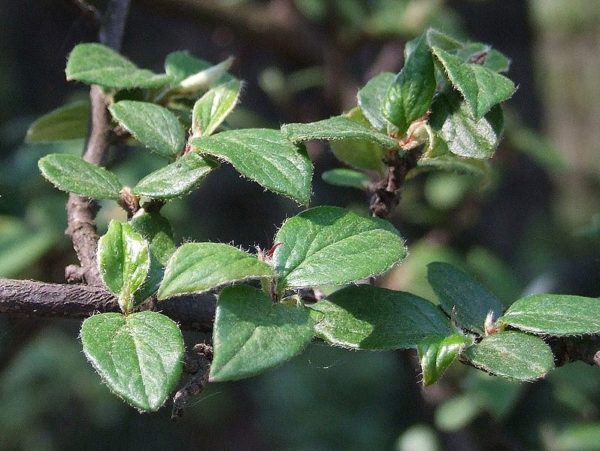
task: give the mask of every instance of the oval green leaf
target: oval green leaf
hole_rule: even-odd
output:
[[[121,309],[126,313],[132,309],[133,295],[144,283],[150,267],[150,260],[148,244],[142,235],[134,230],[131,224],[118,222],[113,220],[109,225],[107,233],[101,237],[98,243],[98,264],[101,277],[108,289],[118,297]]]
[[[270,191],[287,196],[304,205],[308,204],[310,199],[312,171],[312,165],[304,148],[293,144],[284,137],[279,131],[270,129],[243,129],[223,132],[212,136],[198,138],[191,140],[192,147],[199,152],[208,154],[227,161],[233,165],[240,174],[258,183]]]
[[[90,84],[97,84],[105,87],[119,89],[146,88],[153,88],[162,86],[170,81],[170,77],[163,74],[156,74],[148,70],[138,68],[135,64],[108,47],[97,43],[87,43],[75,46],[69,55],[66,70],[67,80],[75,80]]]
[[[120,197],[121,184],[115,175],[103,168],[85,161],[81,158],[77,156],[66,154],[51,154],[44,157],[38,161],[39,168],[43,176],[48,180],[57,188],[63,191],[77,194],[83,196],[98,199],[113,199],[118,200]]]
[[[325,182],[336,186],[356,188],[365,191],[370,184],[370,178],[364,173],[349,169],[339,168],[322,173],[322,178]]]
[[[503,306],[501,302],[475,279],[452,265],[440,262],[429,263],[427,276],[430,284],[439,298],[441,306],[448,315],[454,315],[459,325],[474,332],[483,333],[487,315],[492,311],[494,320],[502,314]]]
[[[365,141],[382,146],[387,149],[393,149],[398,147],[398,142],[394,139],[368,126],[363,125],[345,116],[336,116],[331,118],[311,123],[294,123],[286,124],[281,127],[281,131],[287,138],[293,142],[301,142],[313,140],[323,140],[327,141],[346,140],[356,140]]]
[[[253,376],[265,370],[281,364],[301,352],[312,339],[314,322],[307,308],[282,304],[275,304],[261,291],[246,285],[225,288],[219,295],[213,333],[214,357],[210,372],[210,381],[223,381],[240,379]]]
[[[192,132],[194,136],[207,136],[213,133],[225,119],[234,108],[238,100],[241,88],[241,82],[235,79],[220,85],[210,90],[206,93],[195,103],[192,113]]]
[[[185,143],[185,130],[175,115],[165,108],[158,105],[146,102],[124,100],[114,104],[109,107],[112,116],[142,144],[163,157],[171,159],[183,150]]]
[[[468,111],[477,122],[481,119],[496,105],[510,98],[515,93],[515,85],[510,79],[478,64],[466,63],[458,56],[453,55],[437,47],[432,47],[432,52],[443,67],[445,72],[453,86],[462,94],[468,107]]]
[[[550,348],[545,342],[538,337],[515,331],[510,331],[499,333],[486,337],[478,344],[470,347],[465,351],[465,355],[474,366],[495,375],[512,379],[524,381],[531,381],[543,377],[554,368],[554,357]]]
[[[274,244],[281,243],[274,252],[273,263],[280,280],[280,288],[289,287],[302,287],[332,284],[344,284],[383,273],[401,261],[406,255],[406,248],[403,240],[396,229],[388,222],[378,218],[364,217],[345,209],[336,207],[317,207],[305,211],[286,221],[276,235]]]
[[[426,386],[433,384],[441,377],[446,370],[457,358],[464,347],[472,344],[473,340],[463,335],[454,334],[449,336],[430,336],[423,339],[417,346],[417,350],[420,361],[422,371],[423,383]]]
[[[117,313],[107,313],[92,316],[83,322],[80,334],[84,352],[87,358],[110,389],[128,403],[141,411],[156,411],[162,406],[180,379],[183,365],[184,349],[183,337],[176,323],[164,315],[149,310],[125,316]]]
[[[310,307],[323,315],[314,328],[318,335],[329,343],[347,348],[377,350],[414,348],[428,335],[450,335],[449,321],[431,302],[409,293],[390,290],[369,285],[359,285],[346,287],[330,295],[324,300]]]
[[[268,264],[259,260],[254,256],[229,245],[218,243],[187,243],[178,248],[169,261],[165,270],[165,274],[158,293],[159,300],[174,296],[195,293],[201,293],[223,285],[247,279],[273,276],[273,270]]]
[[[504,124],[502,109],[498,106],[492,108],[492,110],[479,120],[472,119],[466,103],[462,101],[457,93],[438,94],[431,107],[432,112],[429,122],[438,135],[446,144],[450,152],[461,157],[484,159],[492,157],[499,143]]]
[[[196,57],[192,55],[187,51],[176,51],[167,55],[164,66],[166,74],[168,74],[171,78],[172,84],[177,84],[188,77],[211,67],[211,63],[205,60]]]
[[[501,322],[522,330],[538,334],[560,336],[591,334],[600,334],[600,298],[594,298],[570,295],[550,294],[534,294],[518,300],[514,302],[500,319]]]
[[[58,108],[50,112],[39,118],[30,125],[25,138],[25,143],[32,143],[47,142],[86,138],[88,133],[90,105],[88,100],[71,103]]]
[[[218,163],[210,161],[195,153],[188,153],[180,158],[175,162],[152,173],[140,180],[133,190],[136,195],[159,199],[170,199],[191,193],[199,184],[212,170],[218,166]]]
[[[358,91],[357,98],[358,106],[371,125],[378,130],[383,131],[387,130],[388,121],[383,114],[383,103],[386,95],[392,83],[396,77],[395,73],[385,72],[370,79],[363,88]]]

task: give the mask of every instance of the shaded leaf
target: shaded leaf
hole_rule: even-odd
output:
[[[370,184],[370,179],[366,174],[353,170],[340,168],[327,171],[322,174],[322,179],[331,185],[354,188],[362,190],[366,190]]]
[[[312,171],[312,165],[304,148],[291,144],[278,130],[264,129],[244,129],[223,132],[212,136],[197,138],[190,141],[196,151],[214,156],[229,162],[244,176],[258,183],[270,191],[288,196],[301,204],[308,204],[310,198]]]
[[[131,310],[134,294],[144,283],[150,267],[150,260],[148,244],[141,234],[135,231],[131,225],[112,220],[109,226],[107,233],[101,237],[98,243],[98,264],[101,277],[108,289],[119,298],[119,304],[122,310],[127,313]]]
[[[223,285],[247,279],[273,276],[273,270],[268,264],[259,260],[254,256],[229,245],[218,243],[187,243],[178,248],[167,264],[164,277],[159,290],[158,298],[163,299],[184,294],[201,293]]]
[[[281,304],[275,304],[261,291],[246,285],[225,288],[219,295],[213,332],[214,356],[210,372],[210,381],[223,381],[240,379],[253,376],[288,360],[303,350],[312,339],[314,322],[306,308]]]
[[[240,81],[235,79],[220,85],[210,90],[201,97],[194,105],[192,115],[192,132],[194,136],[207,136],[212,134],[219,126],[234,108],[240,95],[241,85]]]
[[[436,84],[433,59],[424,35],[415,41],[412,51],[403,67],[388,90],[383,105],[383,115],[398,128],[398,135],[403,136],[412,122],[424,116],[429,109],[436,89]]]
[[[77,194],[83,196],[99,199],[120,199],[121,184],[115,175],[103,168],[87,162],[78,156],[66,154],[51,154],[41,158],[38,162],[39,168],[43,176],[48,180],[57,188],[63,191]]]
[[[280,278],[280,287],[300,287],[331,284],[343,284],[373,276],[385,272],[405,257],[406,253],[404,242],[394,227],[388,222],[378,218],[364,217],[345,209],[334,207],[317,207],[305,211],[286,221],[276,235],[274,243],[283,243],[274,251],[273,264]]]
[[[463,335],[455,334],[448,336],[430,336],[426,337],[417,345],[417,349],[422,371],[423,383],[426,386],[433,384],[441,377],[446,370],[457,358],[464,347],[472,344],[473,340]]]
[[[170,199],[191,193],[208,174],[219,165],[218,163],[205,159],[201,155],[194,153],[189,153],[184,155],[176,161],[148,175],[138,182],[132,191],[137,195],[160,199]]]
[[[30,143],[48,142],[75,139],[83,139],[87,137],[89,124],[89,112],[90,108],[89,101],[78,101],[58,108],[42,116],[32,123],[27,131],[25,142]]]
[[[170,81],[170,77],[163,74],[156,74],[148,70],[138,68],[135,64],[108,47],[95,43],[86,43],[75,46],[69,55],[66,70],[67,80],[75,80],[90,84],[96,84],[110,88],[122,89],[143,88],[153,88],[162,86]]]
[[[530,332],[538,334],[560,336],[591,334],[600,334],[600,298],[594,298],[570,295],[550,294],[534,294],[515,301],[500,319],[502,323]]]
[[[493,312],[493,318],[497,319],[502,313],[503,309],[502,303],[476,280],[462,271],[447,263],[435,262],[428,265],[428,280],[440,300],[441,307],[449,315],[456,315],[456,319],[462,327],[476,332],[483,333],[485,320],[489,312]]]
[[[432,105],[432,112],[429,122],[438,135],[446,144],[448,148],[453,154],[463,157],[486,159],[492,156],[498,145],[503,127],[503,113],[499,106],[494,107],[486,116],[477,121],[473,119],[468,110],[467,106],[456,93],[438,94]]]
[[[431,302],[409,293],[390,290],[369,285],[348,286],[333,293],[310,307],[323,315],[315,326],[315,330],[319,336],[331,344],[349,348],[378,350],[408,348],[413,348],[428,335],[448,335],[450,331],[448,319]]]
[[[543,377],[554,368],[554,359],[551,349],[544,341],[537,337],[519,332],[510,331],[497,333],[484,338],[480,343],[470,347],[465,351],[465,355],[473,365],[485,371],[495,375],[517,380],[530,381]]]
[[[282,133],[290,140],[294,142],[301,142],[313,140],[324,140],[328,141],[345,140],[355,140],[366,141],[389,149],[398,148],[398,142],[392,138],[368,126],[363,125],[345,116],[337,116],[327,119],[310,123],[292,123],[283,125],[281,128]]]
[[[515,85],[510,79],[478,64],[465,63],[460,57],[451,54],[437,47],[432,47],[432,51],[443,67],[452,84],[463,96],[475,120],[479,121],[496,105],[510,98],[515,91]]]
[[[125,316],[117,313],[106,313],[92,316],[83,322],[80,334],[85,355],[104,381],[113,392],[134,407],[142,411],[156,411],[162,406],[180,379],[183,365],[184,349],[183,337],[176,323],[164,315],[149,310]]]
[[[177,84],[188,77],[211,67],[211,63],[205,60],[196,57],[192,55],[187,51],[177,51],[168,54],[165,60],[165,73],[171,77],[172,84]]]
[[[370,79],[362,89],[360,89],[357,95],[358,106],[373,127],[381,131],[387,130],[388,121],[383,114],[383,106],[384,100],[389,89],[396,76],[395,74],[388,72],[384,72]]]
[[[113,117],[141,143],[161,156],[172,159],[176,155],[182,151],[185,145],[185,130],[175,115],[165,108],[155,104],[144,102],[123,100],[110,106],[109,109]]]

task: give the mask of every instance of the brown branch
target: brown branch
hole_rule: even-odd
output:
[[[68,226],[65,233],[71,240],[81,266],[79,267],[72,265],[67,267],[65,273],[66,280],[70,282],[77,282],[85,280],[89,285],[98,286],[102,285],[96,262],[96,254],[98,238],[95,225],[95,219],[98,209],[96,201],[70,193],[67,205],[67,212]],[[109,148],[111,135],[110,116],[107,109],[108,101],[100,87],[93,85],[90,90],[91,112],[90,131],[83,158],[87,162],[98,165],[104,164]],[[117,50],[120,48],[127,15],[129,8],[130,0],[111,0],[107,7],[99,33],[100,42]]]
[[[103,288],[95,286],[79,285],[52,284],[26,280],[0,279],[0,313],[12,317],[55,318],[65,318],[80,319],[88,317],[95,313],[116,312],[120,311],[117,298]],[[152,304],[151,309],[161,312],[180,324],[182,329],[206,332],[211,331],[215,312],[215,301],[212,295],[196,295],[170,299]]]

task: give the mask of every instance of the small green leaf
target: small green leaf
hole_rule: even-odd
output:
[[[502,109],[498,106],[494,107],[486,116],[477,121],[472,118],[467,106],[456,93],[438,94],[432,105],[432,113],[428,123],[436,130],[438,135],[446,144],[448,148],[453,154],[464,157],[484,159],[492,156],[498,145],[503,127],[503,116]]]
[[[432,51],[443,67],[452,84],[463,96],[475,121],[481,120],[494,106],[510,98],[515,93],[515,85],[510,79],[478,64],[465,63],[460,57],[451,54],[437,47],[433,47]]]
[[[454,334],[449,336],[428,336],[418,343],[417,348],[423,375],[423,384],[426,386],[433,384],[441,377],[446,370],[457,358],[464,347],[472,344],[473,340],[463,335]]]
[[[78,101],[58,108],[44,115],[31,124],[27,132],[25,139],[25,143],[32,143],[47,142],[77,139],[83,139],[87,137],[89,125],[89,112],[90,108],[89,101]]]
[[[195,153],[188,153],[180,158],[175,162],[164,167],[146,176],[133,188],[133,192],[137,195],[160,199],[170,199],[191,193],[208,174],[219,165],[217,163],[206,159],[200,155]]]
[[[362,89],[358,92],[357,96],[358,106],[373,127],[381,131],[387,130],[388,121],[382,113],[384,100],[389,89],[396,76],[395,74],[388,72],[384,72],[370,79]]]
[[[324,140],[328,141],[345,140],[356,140],[365,141],[382,146],[387,149],[398,148],[398,142],[392,138],[368,126],[363,125],[345,116],[336,116],[331,118],[311,123],[292,123],[283,125],[281,128],[282,133],[290,140],[294,142],[301,142],[313,140]]]
[[[135,101],[123,100],[110,106],[109,109],[113,117],[139,141],[145,146],[162,156],[171,159],[183,150],[185,143],[185,130],[175,115],[165,108],[151,103]]]
[[[134,293],[134,300],[137,305],[156,293],[163,278],[164,273],[164,269],[169,259],[176,249],[171,227],[169,221],[157,212],[147,212],[140,210],[132,219],[130,223],[133,229],[141,235],[149,244],[149,248],[150,264],[148,274],[142,286]]]
[[[306,308],[281,304],[275,304],[261,291],[246,285],[225,288],[219,295],[213,332],[214,356],[210,372],[210,381],[223,381],[240,379],[253,376],[288,360],[302,351],[312,339],[314,322]]]
[[[278,130],[264,129],[243,129],[223,132],[212,136],[193,139],[191,143],[196,151],[208,154],[227,161],[233,165],[242,175],[258,183],[270,191],[288,196],[301,204],[308,204],[310,198],[312,171],[312,165],[304,148],[291,144]]]
[[[495,375],[517,380],[530,381],[543,377],[554,368],[554,358],[550,347],[538,337],[514,331],[496,333],[484,338],[480,343],[470,347],[465,352],[466,356],[474,366]]]
[[[66,68],[66,74],[67,80],[75,80],[90,84],[97,84],[109,88],[121,89],[144,88],[153,88],[162,86],[170,81],[170,77],[163,74],[156,74],[148,70],[138,68],[135,64],[108,47],[95,43],[78,44],[70,53]]]
[[[38,161],[39,168],[43,176],[48,180],[57,188],[63,191],[77,194],[83,196],[99,199],[113,199],[118,200],[120,197],[121,184],[115,175],[103,168],[87,162],[77,156],[66,154],[51,154],[44,157]]]
[[[198,137],[211,135],[225,119],[234,108],[240,95],[241,85],[240,81],[235,79],[220,85],[210,90],[201,97],[194,105],[192,115],[192,131],[193,135]]]
[[[353,139],[344,139],[330,142],[331,150],[337,159],[355,168],[362,169],[368,169],[382,172],[384,152],[381,146],[370,141]],[[344,116],[366,127],[370,127],[370,123],[365,117],[360,109],[356,107],[351,110]]]
[[[501,322],[522,330],[538,334],[560,336],[591,334],[600,334],[600,298],[594,298],[570,295],[550,294],[534,294],[515,301],[500,319]]]
[[[413,348],[427,336],[434,335],[448,335],[450,331],[448,319],[431,302],[409,293],[390,290],[369,285],[359,285],[346,287],[328,296],[326,300],[320,301],[310,307],[324,315],[316,325],[315,330],[320,337],[333,345],[356,349],[384,350],[389,349]]]
[[[332,185],[346,187],[356,188],[365,191],[370,184],[370,179],[366,174],[353,170],[340,168],[342,169],[335,169],[327,171],[322,174],[322,179],[326,182]]]
[[[209,88],[225,77],[227,82],[233,77],[226,77],[227,71],[231,66],[234,59],[230,57],[218,64],[191,75],[179,82],[176,88],[177,93],[182,94],[192,94]]]
[[[510,67],[510,59],[498,51],[493,49],[488,45],[481,43],[468,43],[456,52],[456,55],[461,58],[465,62],[476,63],[495,72],[507,72]]]
[[[181,246],[173,255],[166,266],[165,274],[158,293],[158,298],[162,300],[174,296],[195,293],[201,293],[223,285],[248,279],[273,276],[273,270],[268,264],[259,260],[254,256],[229,245],[218,243],[188,243]]]
[[[188,77],[211,67],[211,63],[205,60],[196,57],[192,55],[187,51],[177,51],[168,54],[165,60],[165,73],[171,77],[172,84],[177,84]]]
[[[433,58],[424,35],[416,40],[414,47],[403,67],[388,90],[383,105],[383,115],[398,128],[398,135],[403,136],[412,122],[424,116],[431,105],[436,88],[436,84]]]
[[[449,315],[456,315],[456,319],[461,326],[470,330],[480,333],[484,333],[484,323],[489,312],[493,312],[493,318],[497,319],[502,313],[503,309],[502,303],[476,280],[462,271],[447,263],[436,262],[428,264],[428,280],[439,298],[443,310]]]
[[[463,47],[463,43],[452,37],[435,29],[431,28],[427,30],[426,35],[427,42],[430,48],[437,47],[450,52],[458,50]]]
[[[280,278],[280,287],[301,287],[331,284],[343,284],[380,274],[388,270],[405,257],[406,253],[404,242],[394,227],[388,222],[378,218],[364,217],[343,208],[331,207],[317,207],[305,211],[285,222],[275,237],[275,243],[281,243],[274,252],[273,263]]]
[[[162,406],[180,379],[183,365],[184,349],[183,337],[176,323],[164,315],[149,311],[125,315],[115,313],[98,314],[88,318],[83,322],[80,334],[84,352],[87,358],[109,388],[128,403],[141,411],[156,411]]]
[[[101,277],[107,288],[119,298],[119,305],[126,314],[131,310],[134,294],[144,283],[150,267],[150,260],[148,244],[142,235],[135,231],[131,225],[112,220],[109,225],[108,232],[98,241],[98,264]]]

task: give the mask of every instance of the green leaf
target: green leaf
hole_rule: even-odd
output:
[[[356,140],[365,141],[382,146],[387,149],[398,148],[398,142],[392,138],[368,126],[363,125],[345,116],[337,116],[316,122],[308,123],[292,123],[283,125],[281,128],[282,133],[290,140],[294,142],[301,142],[313,140],[324,140],[328,141],[345,140]]]
[[[151,103],[135,101],[123,100],[110,106],[109,109],[113,117],[139,141],[145,146],[162,156],[171,159],[182,151],[185,145],[185,130],[175,115],[165,108]]]
[[[492,156],[498,145],[503,127],[503,116],[502,109],[498,106],[494,107],[486,116],[477,121],[473,119],[466,105],[455,92],[436,96],[431,108],[432,112],[429,123],[436,131],[438,135],[446,144],[448,148],[453,154],[464,157],[484,159]]]
[[[489,312],[493,312],[493,319],[497,319],[502,313],[503,305],[497,298],[473,278],[450,264],[438,262],[428,264],[428,280],[440,300],[441,307],[449,315],[455,315],[457,322],[464,328],[480,333],[484,333],[484,323]]]
[[[468,43],[456,52],[456,55],[461,58],[465,62],[476,63],[495,72],[507,72],[510,67],[510,59],[498,51],[493,49],[488,45],[481,43]]]
[[[265,370],[283,363],[302,351],[312,339],[314,322],[306,308],[281,304],[275,304],[261,291],[246,285],[225,288],[219,295],[213,332],[214,356],[210,372],[210,381],[223,381],[240,379],[253,376]]]
[[[399,136],[403,136],[412,122],[424,116],[429,109],[436,89],[436,84],[433,58],[424,35],[416,40],[414,47],[404,66],[388,90],[383,105],[383,115],[393,124],[397,127]]]
[[[149,243],[149,248],[150,264],[148,274],[142,286],[135,292],[134,297],[135,303],[139,304],[157,292],[164,275],[164,269],[169,259],[176,249],[171,228],[169,221],[162,216],[157,212],[147,212],[140,210],[132,219],[130,223],[133,229],[141,235]]]
[[[343,284],[380,274],[388,270],[406,256],[405,244],[395,228],[388,222],[378,218],[364,217],[345,209],[336,207],[317,207],[305,211],[286,221],[276,235],[274,243],[283,243],[274,251],[273,264],[280,278],[280,287],[301,287],[332,284]]]
[[[312,171],[312,165],[304,148],[291,144],[278,130],[264,129],[243,129],[223,132],[212,136],[193,139],[191,143],[195,150],[204,153],[211,155],[229,162],[244,176],[258,183],[270,191],[288,196],[301,204],[308,204],[310,198]]]
[[[205,60],[196,57],[192,55],[187,51],[178,51],[168,54],[165,60],[165,73],[170,76],[173,84],[177,84],[188,77],[211,67],[211,63]]]
[[[538,334],[560,336],[591,334],[600,334],[600,298],[594,298],[570,295],[550,294],[534,294],[515,301],[500,319],[501,322],[522,330]]]
[[[231,66],[234,59],[230,57],[218,64],[191,75],[179,82],[176,88],[177,93],[182,94],[192,94],[209,88],[223,78],[227,81],[231,80],[233,77],[227,77],[227,71]]]
[[[218,166],[218,163],[206,159],[200,155],[195,153],[189,153],[184,155],[175,162],[160,169],[146,176],[133,188],[133,192],[137,195],[160,199],[170,199],[191,193],[210,172]]]
[[[84,352],[87,358],[111,390],[128,403],[141,411],[156,411],[162,406],[180,379],[183,365],[184,349],[183,337],[176,323],[164,315],[149,311],[125,315],[115,313],[98,314],[88,318],[83,322],[80,334]]]
[[[112,220],[109,225],[108,232],[98,241],[98,264],[101,277],[107,288],[119,298],[119,305],[126,314],[131,310],[134,294],[144,283],[150,267],[150,260],[148,244],[142,235],[135,231],[131,225]]]
[[[381,131],[387,130],[388,121],[382,113],[384,100],[389,89],[396,76],[395,74],[388,72],[384,72],[370,79],[362,89],[358,92],[357,96],[358,106],[373,127]]]
[[[167,264],[164,277],[159,290],[158,298],[162,300],[174,296],[195,293],[201,293],[223,285],[248,279],[273,276],[273,270],[268,264],[259,260],[254,256],[229,245],[218,243],[187,243],[178,248]]]
[[[326,300],[320,301],[310,307],[323,315],[315,327],[316,334],[331,344],[348,348],[377,350],[413,348],[426,337],[432,335],[450,335],[449,321],[431,302],[409,293],[390,290],[369,285],[359,285],[346,287],[328,296]]]
[[[465,352],[466,356],[474,366],[495,375],[522,381],[531,381],[543,377],[554,368],[554,358],[550,347],[538,337],[514,331],[496,333],[484,338],[479,344],[469,347]]]
[[[63,191],[77,194],[83,196],[99,199],[113,199],[118,200],[120,196],[121,184],[115,175],[103,168],[87,162],[77,156],[66,154],[51,154],[41,158],[38,162],[39,168],[43,176],[48,180],[57,188]]]
[[[353,167],[360,169],[368,169],[382,172],[384,152],[382,147],[378,144],[365,140],[347,139],[332,141],[330,143],[331,150],[337,159]],[[344,116],[364,126],[370,127],[369,121],[365,117],[359,108],[353,108]]]
[[[510,98],[515,93],[515,85],[510,79],[478,64],[465,63],[460,57],[451,54],[437,47],[432,47],[432,52],[440,62],[452,84],[463,96],[473,117],[477,122],[481,119],[496,105]]]
[[[472,344],[473,340],[463,335],[458,334],[454,334],[449,336],[428,336],[418,343],[417,348],[423,375],[423,384],[426,386],[433,384],[441,377],[446,370],[457,358],[464,347]]]
[[[39,118],[30,125],[25,138],[25,143],[32,143],[47,142],[86,138],[88,133],[89,123],[89,114],[90,108],[89,101],[78,101],[58,108],[50,112]]]
[[[109,88],[121,89],[144,88],[153,88],[162,86],[170,81],[170,77],[163,74],[156,74],[148,70],[138,68],[135,64],[108,47],[95,43],[78,44],[70,53],[66,68],[66,74],[67,80],[75,80],[90,84],[97,84]]]
[[[464,44],[453,37],[450,36],[435,29],[431,28],[427,30],[426,35],[427,42],[430,48],[433,47],[437,47],[450,52],[458,50],[463,47]]]
[[[240,95],[241,85],[240,81],[235,79],[220,85],[210,90],[201,97],[194,105],[192,115],[192,131],[193,135],[198,137],[211,135],[225,119],[234,108]]]
[[[340,168],[327,171],[322,174],[322,179],[327,183],[337,186],[356,188],[365,191],[370,184],[370,179],[366,174],[353,170]]]

